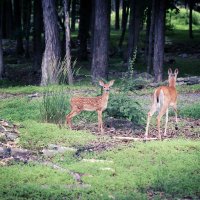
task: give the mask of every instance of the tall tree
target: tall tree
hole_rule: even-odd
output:
[[[91,66],[92,82],[95,83],[100,79],[102,78],[106,78],[106,76],[108,65],[109,38],[110,26],[110,1],[106,0],[97,0],[94,2],[94,6],[95,12],[94,19],[92,48],[92,68]]]
[[[139,0],[133,0],[135,1],[130,1],[130,17],[129,26],[128,43],[128,54],[127,58],[128,60],[132,58],[133,53],[136,49],[138,44],[139,35],[141,20],[143,15],[144,9],[143,2],[142,2]]]
[[[59,37],[58,23],[57,15],[55,7],[55,1],[53,0],[42,0],[43,14],[44,25],[45,35],[45,51],[43,55],[42,64],[42,74],[41,85],[46,85],[54,83],[58,83],[58,64],[60,60],[61,56],[61,49]]]
[[[30,27],[31,15],[31,10],[32,4],[31,0],[23,0],[23,26],[24,30],[25,42],[25,57],[28,58],[30,57],[29,50],[29,41],[30,33],[30,29],[31,25]]]
[[[34,0],[34,4],[33,13],[34,14],[33,19],[33,53],[34,61],[33,65],[35,70],[37,70],[41,68],[42,56],[43,43],[41,35],[42,34],[43,24],[42,8],[42,4],[41,0]]]
[[[2,0],[1,2],[2,12],[2,16],[4,20],[2,22],[2,34],[3,38],[13,38],[13,24],[14,26],[13,21],[13,5],[11,0]]]
[[[69,15],[69,11],[68,7],[69,5],[68,0],[63,0],[64,7],[65,21],[65,45],[66,43],[65,48],[66,52],[65,57],[67,62],[66,63],[67,74],[68,82],[69,84],[73,84],[73,75],[71,67],[71,61],[70,44],[70,30],[69,21],[70,23]]]
[[[22,21],[21,23],[22,15],[22,10],[21,12],[22,4],[22,0],[14,0],[14,11],[15,27],[15,33],[17,41],[16,52],[18,55],[22,55],[24,52],[23,42],[22,29]]]
[[[120,0],[115,0],[115,30],[119,30],[120,26],[119,24],[120,24],[119,12],[120,4]]]
[[[71,31],[75,31],[76,16],[76,8],[77,0],[72,0],[71,4],[72,2],[71,16]]]
[[[153,46],[154,42],[153,41],[154,37],[154,33],[155,19],[155,0],[152,0],[152,4],[150,9],[148,10],[151,10],[151,16],[150,25],[148,37],[148,49],[147,53],[148,51],[147,56],[147,72],[150,73],[152,68],[152,64],[153,52]]]
[[[87,50],[87,42],[89,37],[89,33],[91,18],[91,9],[92,1],[90,0],[80,0],[80,16],[79,29],[79,33],[78,37],[80,41],[80,46],[78,54],[79,60],[86,60],[88,59]]]
[[[2,79],[4,70],[3,55],[2,38],[2,20],[3,22],[2,17],[2,2],[0,2],[0,81]]]
[[[156,82],[162,81],[163,75],[163,70],[164,52],[164,39],[165,35],[164,31],[165,21],[165,14],[166,0],[155,0],[155,20],[154,39],[154,51],[153,64],[153,68]]]
[[[122,0],[122,19],[121,26],[122,32],[120,37],[119,46],[118,44],[119,48],[121,48],[124,40],[125,34],[127,28],[127,24],[129,12],[129,2],[130,4],[129,0]]]

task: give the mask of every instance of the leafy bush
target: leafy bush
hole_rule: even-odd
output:
[[[106,111],[108,115],[116,118],[123,118],[131,121],[137,124],[143,124],[144,122],[144,116],[145,116],[141,106],[137,101],[135,101],[129,97],[124,93],[119,93],[121,94],[110,95],[110,97],[108,107]]]
[[[185,107],[181,109],[180,110],[180,116],[193,118],[196,119],[200,119],[200,103],[195,103],[197,104],[193,104],[189,106]]]
[[[69,98],[67,94],[66,96],[66,94],[63,87],[57,89],[51,90],[48,86],[46,90],[43,94],[43,95],[40,112],[41,114],[42,119],[46,122],[51,122],[59,124],[61,124],[64,122],[66,113],[67,112],[69,103],[68,104]]]

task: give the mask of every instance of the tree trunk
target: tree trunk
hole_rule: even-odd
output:
[[[43,23],[42,8],[42,4],[41,0],[34,0],[34,11],[33,28],[33,44],[34,64],[34,68],[36,71],[41,68],[42,57],[42,53],[43,45],[41,34],[42,34]]]
[[[129,27],[128,44],[128,48],[127,61],[128,61],[133,58],[132,57],[134,52],[137,48],[138,41],[139,37],[140,26],[142,15],[142,14],[144,10],[142,10],[141,2],[138,1],[140,0],[130,1],[130,16]],[[130,71],[130,67],[129,65],[129,69]]]
[[[193,0],[189,0],[188,4],[189,2],[189,35],[190,39],[191,39],[195,38],[193,37],[192,22],[192,13],[194,5],[194,4]]]
[[[65,42],[66,46],[65,44],[66,53],[65,57],[66,61],[66,67],[65,65],[67,72],[68,84],[73,84],[73,75],[71,67],[71,61],[70,44],[70,31],[69,20],[70,22],[68,7],[69,3],[68,5],[68,0],[63,0],[64,7],[65,21]]]
[[[76,16],[76,6],[77,0],[72,0],[72,4],[71,17],[71,31],[75,31]]]
[[[0,81],[2,79],[4,70],[3,55],[2,40],[2,6],[0,9]],[[0,4],[1,6],[1,2]]]
[[[30,29],[30,25],[31,13],[31,9],[32,5],[30,4],[32,4],[31,0],[23,0],[23,19],[24,29],[25,41],[26,39],[25,44],[25,57],[28,58],[30,57],[29,50],[29,43]]]
[[[119,24],[121,23],[118,21],[120,21],[119,16],[119,10],[120,4],[120,0],[115,0],[115,30],[119,30],[120,26]]]
[[[21,0],[14,0],[14,9],[15,25],[15,33],[17,41],[16,52],[18,55],[22,55],[24,52],[23,42],[22,31],[21,14],[21,10],[22,4]]]
[[[121,25],[122,31],[120,38],[119,45],[118,45],[121,50],[122,46],[124,39],[127,26],[127,22],[129,13],[129,1],[123,0],[122,9],[122,21]]]
[[[2,37],[5,38],[13,38],[13,8],[12,1],[10,0],[2,0],[1,4],[2,10],[2,16],[4,20],[3,19],[2,26]]]
[[[80,0],[80,16],[79,31],[79,35],[78,37],[80,41],[80,46],[78,54],[79,60],[87,60],[88,58],[87,47],[87,43],[89,36],[90,23],[91,17],[91,9],[92,1],[90,0]]]
[[[93,39],[92,46],[93,44],[92,51],[93,49],[92,56],[92,68],[91,66],[92,82],[96,83],[99,79],[106,78],[106,76],[108,65],[108,55],[109,47],[108,45],[109,41],[110,21],[110,1],[106,0],[96,0],[95,3],[95,15],[93,31]]]
[[[152,62],[153,54],[154,38],[154,34],[155,18],[155,0],[152,0],[151,13],[150,27],[149,31],[148,46],[147,64],[147,73],[150,73],[152,68]]]
[[[58,83],[58,66],[61,56],[61,48],[60,44],[59,35],[57,15],[55,7],[55,1],[53,0],[42,0],[43,14],[44,25],[45,35],[45,50],[42,61],[42,74],[41,85],[46,85],[51,84]]]
[[[162,81],[163,75],[163,70],[164,52],[164,39],[165,35],[164,34],[165,16],[165,0],[155,0],[155,18],[154,43],[154,49],[153,66],[155,78],[155,82],[159,82]]]

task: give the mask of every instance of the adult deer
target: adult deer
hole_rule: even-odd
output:
[[[82,111],[96,111],[98,114],[98,131],[102,130],[101,131],[102,134],[104,132],[103,128],[102,113],[107,107],[107,103],[108,103],[110,87],[114,84],[114,80],[112,80],[107,84],[100,80],[99,83],[99,85],[103,87],[103,93],[101,96],[93,97],[75,97],[71,98],[70,104],[71,106],[71,111],[66,117],[66,123],[70,126],[68,127],[72,128],[72,121],[71,123],[72,118],[78,114]]]
[[[171,67],[168,71],[168,76],[169,86],[162,86],[157,88],[154,93],[153,98],[153,103],[150,110],[148,114],[146,129],[145,138],[149,137],[148,136],[148,132],[150,120],[153,114],[156,112],[157,108],[159,109],[159,113],[157,118],[157,122],[158,134],[159,139],[161,139],[160,128],[160,121],[163,115],[166,113],[166,117],[165,126],[164,136],[168,135],[167,134],[168,113],[168,111],[169,106],[170,106],[174,107],[176,123],[177,125],[177,100],[176,81],[178,73],[178,69],[175,69],[174,74],[172,72]]]

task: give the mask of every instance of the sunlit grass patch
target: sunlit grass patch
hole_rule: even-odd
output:
[[[20,135],[20,145],[24,147],[24,148],[33,149],[40,149],[48,146],[48,144],[57,144],[65,146],[78,146],[76,147],[83,145],[93,139],[95,139],[95,136],[85,131],[76,131],[70,130],[64,127],[59,129],[58,125],[47,123],[41,123],[33,121],[25,121],[23,124],[24,127],[20,129],[21,134]]]

